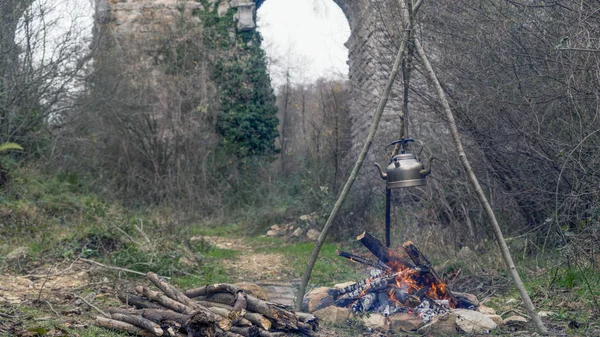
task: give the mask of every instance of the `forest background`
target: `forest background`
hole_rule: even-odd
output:
[[[31,1],[6,0],[0,6],[0,144],[18,143],[25,151],[7,150],[0,153],[0,257],[3,267],[20,274],[59,260],[93,257],[142,272],[150,270],[175,277],[183,284],[227,279],[227,274],[218,268],[221,251],[182,238],[206,233],[254,238],[265,233],[274,225],[297,223],[301,216],[309,214],[315,230],[322,226],[354,162],[352,127],[350,108],[352,89],[349,81],[341,79],[298,80],[305,64],[285,57],[279,60],[285,81],[273,91],[259,31],[232,31],[233,9],[222,17],[214,11],[194,11],[200,22],[182,20],[157,36],[152,47],[133,39],[118,43],[99,28],[90,43],[74,29],[54,38],[59,42],[51,48],[45,38],[59,22],[40,20],[53,10],[51,1],[32,8]],[[574,313],[564,314],[567,321],[589,322],[598,314],[600,213],[600,11],[598,1],[435,1],[425,1],[420,15],[418,36],[434,50],[432,60],[450,102],[470,158],[532,293],[558,306],[555,295],[568,288],[571,301],[584,303],[583,318]],[[512,291],[481,207],[469,186],[451,143],[440,103],[425,83],[420,63],[415,59],[409,99],[420,108],[411,115],[411,132],[427,145],[425,152],[438,158],[426,187],[394,192],[394,242],[411,239],[421,244],[442,267],[442,273],[468,290],[491,294]],[[354,189],[334,225],[333,244],[344,243],[366,229],[380,234],[383,227],[384,189],[374,170],[364,167],[359,187]],[[140,232],[154,243],[148,248],[135,243]],[[322,270],[315,282],[334,282],[332,274]],[[184,266],[180,259],[190,252],[197,263]]]

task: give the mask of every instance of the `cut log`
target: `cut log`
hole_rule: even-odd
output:
[[[229,319],[223,318],[198,304],[198,303],[192,300],[182,292],[175,288],[155,273],[149,272],[147,274],[148,279],[165,294],[171,299],[180,303],[193,310],[195,315],[204,316],[216,322],[222,330],[227,331],[232,327],[232,323]],[[189,312],[183,312],[189,314]]]
[[[118,298],[122,301],[121,302],[127,305],[131,305],[139,309],[146,308],[160,309],[164,309],[160,304],[150,301],[142,297],[131,294],[118,294]]]
[[[156,274],[149,271],[146,275],[149,280],[167,296],[172,299],[181,303],[189,307],[194,308],[196,303],[183,293],[170,285],[170,284]]]
[[[247,306],[247,297],[246,293],[242,290],[238,290],[235,295],[235,301],[233,307],[233,311],[232,309],[227,317],[235,323],[245,314]]]
[[[268,318],[272,319],[273,327],[280,330],[293,331],[298,329],[297,323],[298,321],[298,316],[291,312],[274,303],[262,300],[250,295],[247,295],[247,310],[253,312],[258,313]],[[235,297],[229,293],[215,293],[208,296],[201,296],[199,299],[231,305],[235,302]],[[185,294],[193,294],[190,292],[186,291]]]
[[[176,322],[179,326],[184,327],[188,318],[188,315],[178,313],[168,310],[146,309],[142,309],[140,314],[145,318],[150,320],[161,325],[165,321]]]
[[[208,307],[209,310],[216,314],[224,318],[228,318],[231,313],[231,310],[219,307]],[[241,326],[251,326],[252,324],[251,322],[243,317],[238,317],[238,318],[237,322],[232,320],[232,324],[234,325]]]
[[[139,327],[129,323],[124,322],[117,320],[106,318],[101,316],[97,316],[95,321],[97,325],[109,329],[124,331],[137,335],[141,336],[145,336],[152,337],[156,335],[151,332]]]
[[[239,291],[243,290],[238,287],[234,285],[230,284],[223,283],[221,284],[217,284],[207,285],[203,287],[197,288],[192,289],[184,291],[184,295],[190,298],[193,298],[201,296],[206,296],[217,293],[228,293],[234,295]]]
[[[259,335],[259,328],[254,326],[246,327],[241,327],[233,326],[230,331],[236,333],[245,337],[258,337]]]
[[[406,259],[397,255],[391,251],[376,238],[367,232],[364,232],[356,238],[361,242],[373,255],[383,263],[394,270],[402,270],[410,268],[414,268],[413,263]]]
[[[141,316],[137,315],[132,315],[120,313],[114,313],[110,315],[112,319],[120,321],[134,325],[147,330],[151,332],[157,336],[162,336],[164,332],[159,325]]]
[[[246,311],[244,317],[257,326],[262,329],[267,330],[267,331],[271,329],[272,325],[271,321],[262,315],[257,313]],[[232,306],[225,304],[216,302],[204,301],[197,301],[202,305],[208,308],[211,307],[217,307],[226,309],[230,311],[234,309]]]
[[[161,305],[176,312],[184,314],[190,314],[194,311],[193,308],[187,306],[164,295],[164,294],[154,291],[142,286],[137,286],[136,291],[141,295],[157,302]]]

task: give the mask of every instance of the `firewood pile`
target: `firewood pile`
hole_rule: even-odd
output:
[[[396,313],[409,313],[417,315],[427,324],[434,316],[446,313],[452,308],[470,309],[475,311],[476,305],[468,294],[454,293],[450,291],[447,285],[439,276],[425,255],[410,241],[403,244],[404,254],[400,255],[390,250],[369,233],[365,232],[356,238],[376,257],[375,261],[348,252],[338,251],[338,255],[356,262],[372,267],[371,277],[342,288],[333,288],[328,290],[329,296],[335,306],[351,308],[352,312],[356,314],[366,312],[378,312],[385,316],[392,315]]]
[[[291,332],[311,336],[318,328],[318,320],[310,313],[296,313],[278,304],[262,300],[231,284],[216,284],[181,292],[154,273],[148,273],[147,277],[160,291],[141,286],[136,287],[137,294],[122,294],[118,296],[124,304],[134,307],[122,308],[112,307],[105,310],[104,315],[96,317],[96,324],[105,328],[115,329],[142,336],[179,336],[196,337],[200,336],[249,337],[273,337],[288,336]]]

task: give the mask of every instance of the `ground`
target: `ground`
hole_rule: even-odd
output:
[[[24,274],[5,273],[0,276],[0,335],[5,336],[121,336],[121,334],[94,327],[92,317],[98,314],[95,309],[90,308],[85,302],[92,302],[98,309],[119,304],[115,294],[136,284],[146,284],[145,279],[138,275],[92,263],[87,259],[64,259],[49,265],[44,263]],[[300,242],[287,243],[277,239],[231,237],[227,235],[195,235],[189,241],[202,241],[220,254],[219,265],[230,282],[253,281],[263,285],[275,301],[291,303],[295,287],[304,264],[300,262],[298,255],[307,255],[312,244]],[[594,336],[599,334],[598,327],[567,313],[586,310],[585,304],[571,301],[566,294],[547,294],[546,301],[537,300],[538,305],[542,304],[558,315],[543,318],[554,335]],[[323,284],[345,280],[332,278],[322,271],[338,270],[342,268],[353,270],[354,274],[341,275],[346,281],[359,278],[363,270],[345,261],[333,259],[335,246],[327,244],[324,250],[325,267],[317,268],[317,277]],[[516,314],[525,315],[516,297],[492,295],[486,298],[487,303],[505,316]],[[375,332],[369,331],[355,322],[350,322],[346,327],[323,327],[320,336],[378,336]],[[521,327],[500,329],[492,333],[499,335],[535,336],[534,328],[530,324]],[[186,282],[180,281],[180,286],[185,288]],[[265,248],[265,242],[270,242],[270,248]],[[334,265],[330,261],[339,262]]]

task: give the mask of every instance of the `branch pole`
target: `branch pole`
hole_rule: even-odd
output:
[[[536,311],[535,307],[528,294],[515,266],[499,225],[489,202],[474,173],[466,156],[453,114],[444,92],[436,75],[426,55],[422,46],[416,38],[415,43],[418,54],[429,78],[435,89],[438,97],[446,115],[450,130],[458,152],[459,159],[467,175],[469,181],[471,185],[476,192],[479,201],[484,209],[487,219],[491,224],[504,261],[515,284],[519,291],[525,307],[533,321],[539,333],[544,335],[549,334],[547,330]]]
[[[342,191],[337,200],[314,246],[310,256],[297,293],[295,307],[296,311],[301,311],[303,299],[309,279],[323,244],[334,221],[351,188],[357,177],[359,171],[373,142],[385,107],[389,98],[394,83],[400,68],[407,44],[407,42],[410,32],[406,25],[400,46],[396,55],[392,70],[390,74],[385,88],[373,117],[372,123],[367,138],[348,179],[345,184]],[[406,10],[406,5],[403,9]]]

